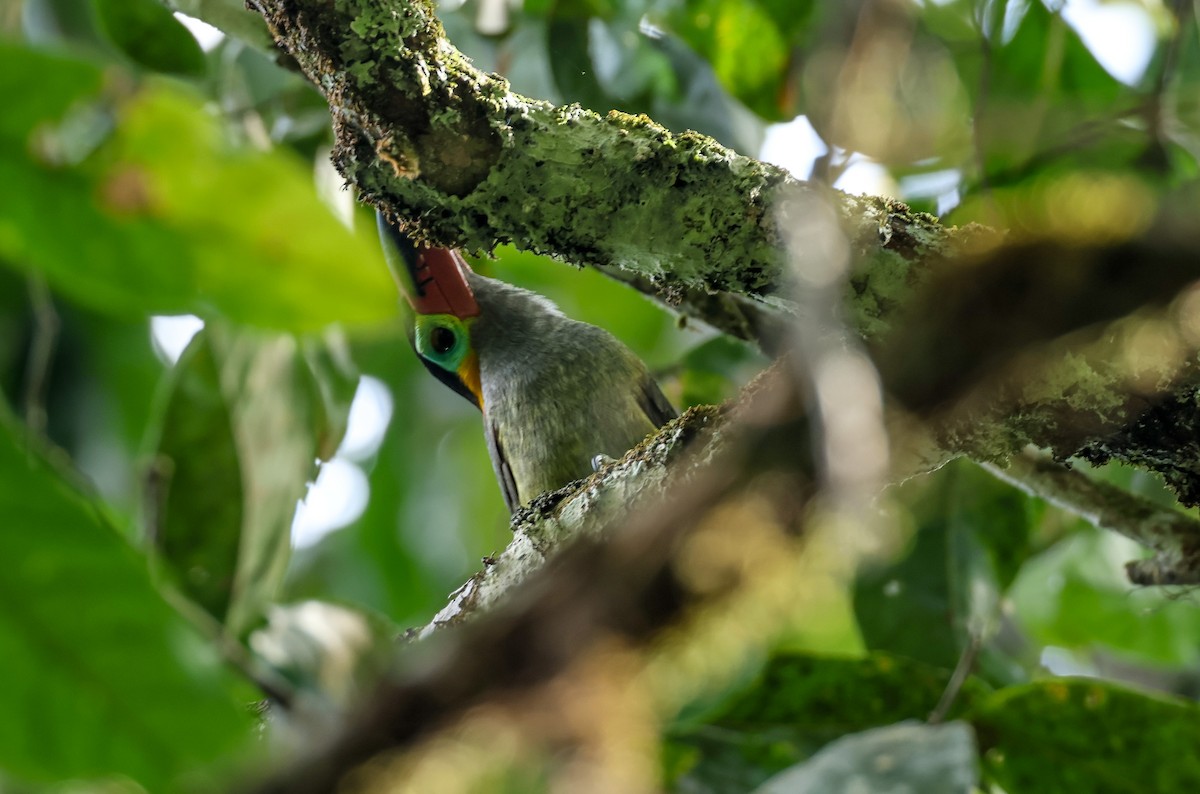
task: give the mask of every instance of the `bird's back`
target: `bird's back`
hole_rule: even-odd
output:
[[[483,311],[472,334],[479,358],[485,428],[494,465],[511,510],[547,490],[553,490],[591,473],[591,461],[597,454],[619,457],[675,414],[638,358],[606,330],[566,318],[543,297],[476,275],[471,282]]]

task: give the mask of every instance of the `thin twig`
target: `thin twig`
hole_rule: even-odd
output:
[[[981,637],[977,633],[972,633],[969,638],[968,643],[961,653],[957,664],[938,703],[927,719],[928,724],[937,725],[944,721],[968,677],[972,671],[982,645]]]
[[[25,422],[33,433],[44,434],[47,420],[46,391],[61,324],[46,282],[40,275],[33,274],[27,277],[27,284],[34,325],[25,375],[23,402]]]

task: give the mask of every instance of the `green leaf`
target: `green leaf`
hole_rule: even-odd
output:
[[[1130,136],[1121,114],[1130,112],[1139,100],[1132,91],[1113,78],[1098,62],[1074,30],[1059,15],[1048,10],[1042,2],[1032,0],[1010,40],[994,44],[985,60],[980,43],[967,43],[957,48],[959,69],[975,108],[975,136],[990,182],[1012,181],[1023,169],[1048,152],[1071,157],[1076,166],[1129,163],[1130,157],[1115,159],[1110,151],[1130,138],[1137,138],[1128,148],[1144,146],[1146,136]]]
[[[204,52],[190,32],[167,8],[156,0],[92,0],[101,24],[110,40],[138,64],[160,72],[199,77],[205,73],[207,64]]]
[[[192,775],[248,740],[252,720],[232,694],[231,683],[207,647],[153,590],[143,561],[104,519],[102,508],[85,497],[43,453],[26,442],[6,413],[0,421],[0,550],[8,565],[0,582],[0,656],[4,661],[5,686],[0,687],[0,767],[15,778],[44,782],[121,775],[135,779],[149,790],[165,790],[181,773]]]
[[[976,728],[983,754],[985,774],[1004,790],[1014,792],[1038,791],[1093,792],[1137,794],[1148,791],[1193,791],[1200,787],[1200,759],[1194,751],[1200,740],[1200,709],[1194,704],[1141,694],[1096,680],[1051,680],[1000,691],[983,701],[967,716]]]
[[[940,470],[927,481],[911,484],[901,491],[898,501],[909,502],[915,529],[912,547],[905,556],[885,566],[861,573],[855,585],[855,610],[867,646],[899,653],[952,669],[971,638],[987,639],[996,628],[1000,598],[1030,552],[1030,533],[1043,510],[1040,504],[967,462],[958,461]]]
[[[546,22],[547,37],[546,50],[555,84],[565,102],[577,102],[587,108],[603,113],[613,106],[597,79],[590,50],[588,30],[590,18],[582,15],[555,13]]]
[[[722,86],[765,119],[780,120],[791,109],[780,106],[780,92],[788,76],[789,62],[789,44],[769,8],[757,0],[700,0],[679,6],[658,22],[679,36],[709,61]],[[808,7],[788,15],[792,20],[802,16]]]
[[[1122,657],[1142,660],[1153,664],[1193,665],[1200,661],[1200,616],[1192,602],[1163,589],[1134,587],[1127,580],[1120,563],[1136,556],[1140,548],[1131,542],[1088,526],[1027,563],[1011,592],[1016,617],[1022,628],[1041,644],[1090,651],[1099,647],[1118,652]]]
[[[60,294],[98,310],[126,317],[188,313],[275,329],[312,332],[336,321],[349,325],[380,322],[395,315],[396,297],[373,234],[348,232],[317,199],[309,166],[280,151],[265,153],[235,147],[225,140],[199,98],[166,85],[150,85],[114,105],[94,93],[101,82],[98,68],[0,43],[0,89],[10,98],[0,128],[0,215],[0,263],[40,271]],[[113,133],[105,140],[93,141],[98,119],[108,118]],[[39,74],[39,92],[26,91],[20,75]]]
[[[150,537],[184,593],[220,621],[227,616],[237,568],[245,495],[229,403],[222,391],[218,363],[207,333],[202,331],[196,335],[168,377],[168,396],[154,463],[158,515]]]
[[[195,337],[171,378],[158,449],[165,494],[156,533],[161,555],[186,592],[238,636],[253,626],[274,598],[284,576],[290,552],[290,528],[298,502],[315,473],[314,460],[331,457],[341,439],[357,376],[350,372],[336,340],[327,340],[323,351],[312,341],[307,355],[294,338],[235,331],[211,325]]]
[[[6,92],[5,112],[0,115],[0,138],[7,144],[17,145],[23,151],[32,142],[27,139],[38,124],[59,120],[75,102],[95,94],[102,85],[102,72],[92,64],[58,57],[26,48],[0,39],[0,84]],[[30,90],[19,77],[31,74],[37,74],[37,90]],[[12,157],[14,152],[4,152],[3,156]]]
[[[275,45],[262,16],[247,9],[244,0],[172,0],[171,5],[186,15],[199,19],[242,41],[252,45],[262,52],[271,53],[275,52]]]
[[[906,658],[878,653],[864,659],[842,659],[783,654],[773,658],[754,680],[726,697],[720,706],[669,731],[666,757],[678,789],[715,792],[742,792],[754,788],[770,776],[810,757],[818,748],[844,734],[910,719],[926,719],[937,705],[949,681],[951,672]],[[968,678],[952,710],[955,714],[988,692],[975,678]]]
[[[796,792],[838,792],[842,791],[883,792],[920,792],[924,794],[960,794],[976,790],[979,774],[973,732],[969,726],[960,722],[932,725],[911,721],[846,736],[825,747],[810,760],[781,772],[756,789],[755,794],[792,794]]]

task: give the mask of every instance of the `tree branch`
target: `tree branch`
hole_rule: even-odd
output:
[[[1138,585],[1200,584],[1200,522],[1174,510],[1163,508],[1114,486],[1087,476],[1040,453],[1028,451],[1012,457],[1006,466],[985,463],[986,468],[997,476],[1031,494],[1079,515],[1098,527],[1116,532],[1156,551],[1155,558],[1130,562],[1126,567],[1130,581]]]
[[[668,297],[726,292],[757,296],[779,292],[785,267],[784,232],[795,224],[782,209],[794,195],[826,190],[794,180],[782,169],[741,156],[694,132],[674,134],[645,117],[611,112],[604,117],[575,105],[559,107],[512,93],[502,76],[481,73],[447,41],[439,21],[420,0],[250,0],[250,5],[263,14],[279,43],[330,102],[337,142],[333,157],[340,171],[372,203],[394,211],[415,235],[437,243],[487,251],[503,241],[575,263],[633,270],[644,279],[638,285]],[[913,263],[927,263],[956,251],[957,233],[895,201],[827,192],[844,222],[851,251],[874,262],[854,282],[859,330],[874,331],[889,307],[900,304],[918,277]],[[683,310],[699,311],[688,301]]]

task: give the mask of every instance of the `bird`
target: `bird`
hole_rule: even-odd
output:
[[[458,250],[417,245],[380,210],[376,217],[386,261],[412,311],[409,338],[421,362],[436,378],[481,410],[487,450],[506,505],[512,514],[542,493],[553,491],[591,474],[605,460],[620,456],[678,415],[638,356],[605,329],[569,318],[544,296],[474,272]]]

